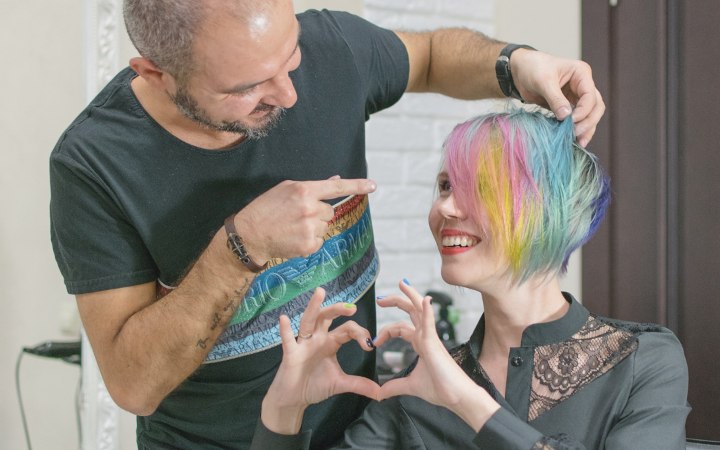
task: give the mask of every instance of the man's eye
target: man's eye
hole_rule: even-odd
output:
[[[251,94],[256,90],[257,86],[258,85],[245,89],[241,91],[232,92],[231,95],[237,97],[243,97]]]

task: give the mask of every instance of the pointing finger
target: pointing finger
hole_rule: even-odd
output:
[[[367,179],[350,179],[332,178],[327,180],[311,181],[306,182],[317,199],[326,200],[353,195],[364,195],[375,191],[376,185],[374,181]]]

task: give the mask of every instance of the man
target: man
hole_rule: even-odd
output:
[[[375,322],[373,282],[378,272],[366,195],[376,188],[366,177],[363,124],[370,114],[393,105],[405,91],[434,91],[460,98],[501,97],[494,61],[505,45],[468,30],[443,30],[432,33],[392,33],[345,13],[309,12],[295,17],[291,0],[188,0],[174,1],[125,0],[126,28],[141,56],[133,59],[64,132],[51,157],[51,230],[55,254],[69,292],[76,295],[79,311],[109,393],[119,406],[138,415],[138,448],[243,448],[250,444],[263,398],[281,358],[277,326],[279,314],[291,316],[295,328],[314,288],[324,286],[330,302],[355,302],[359,310],[353,319],[374,332]],[[520,48],[511,57],[515,87],[526,100],[546,104],[562,118],[573,112],[580,143],[588,142],[604,109],[587,65]],[[317,405],[307,412],[303,426],[315,429],[313,447],[324,447],[337,440],[366,403],[348,394]],[[338,354],[344,371],[374,377],[374,355],[349,347]]]

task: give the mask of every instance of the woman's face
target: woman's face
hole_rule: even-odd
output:
[[[481,290],[501,280],[506,274],[507,263],[500,253],[493,246],[490,239],[481,230],[481,226],[468,217],[467,213],[460,208],[455,199],[447,172],[443,169],[439,174],[437,178],[438,195],[431,208],[428,219],[430,228],[435,240],[442,259],[441,275],[447,283],[477,290]]]

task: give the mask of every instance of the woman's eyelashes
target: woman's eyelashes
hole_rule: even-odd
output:
[[[437,184],[438,190],[440,194],[447,194],[451,192],[452,190],[452,186],[448,177],[446,176],[439,176],[438,179]]]

